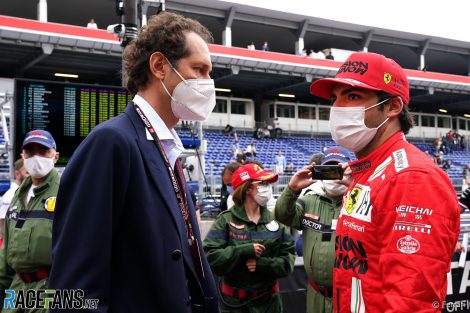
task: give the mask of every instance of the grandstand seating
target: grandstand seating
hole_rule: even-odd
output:
[[[328,137],[314,137],[303,135],[298,135],[286,136],[280,139],[254,139],[251,133],[238,133],[239,145],[241,149],[247,147],[250,143],[254,143],[257,151],[257,155],[256,159],[262,163],[267,169],[272,168],[275,156],[279,150],[283,151],[288,165],[291,161],[295,164],[294,172],[307,164],[311,155],[316,152],[321,151],[324,144],[328,147],[336,145],[332,139]],[[231,146],[233,141],[233,137],[228,137],[221,131],[205,131],[204,135],[207,142],[207,148],[205,172],[208,175],[220,175],[225,165],[234,160],[231,151]],[[452,167],[448,170],[448,174],[455,185],[459,185],[463,176],[463,169],[470,161],[470,151],[458,150],[445,155],[445,158],[452,161]],[[431,142],[411,142],[422,151],[428,151],[432,152],[434,148]],[[181,137],[190,137],[189,131],[178,131]],[[354,159],[355,155],[350,155]]]
[[[294,171],[308,163],[310,156],[313,152],[320,151],[324,142],[330,146],[334,144],[331,139],[323,138],[312,138],[304,136],[296,136],[279,139],[257,139],[250,135],[238,134],[239,143],[240,149],[245,149],[250,143],[254,143],[257,153],[256,159],[260,161],[267,168],[271,168],[274,164],[274,159],[278,151],[282,151],[286,158],[287,164],[294,163]],[[206,132],[205,136],[208,142],[206,158],[206,173],[210,173],[211,166],[213,175],[220,174],[224,166],[228,163],[234,160],[231,150],[231,146],[233,141],[233,137],[227,137],[225,134],[216,132]]]
[[[268,170],[273,168],[274,164],[274,158],[278,151],[282,151],[286,158],[287,164],[294,163],[294,172],[307,164],[311,155],[316,152],[321,151],[324,144],[328,147],[336,145],[332,139],[328,137],[315,137],[304,135],[297,135],[285,136],[279,139],[274,138],[260,139],[254,138],[251,133],[243,133],[238,133],[239,145],[241,149],[246,148],[249,144],[254,143],[257,151],[256,159],[264,165]],[[220,176],[221,173],[226,164],[234,161],[231,149],[233,137],[227,137],[221,129],[220,131],[205,131],[204,135],[207,142],[207,150],[205,168],[206,175]],[[458,150],[445,155],[445,158],[452,161],[452,167],[448,170],[448,174],[456,188],[460,187],[464,168],[470,161],[470,151]],[[0,128],[0,194],[2,194],[9,188],[10,182],[8,161],[2,129]],[[433,145],[429,142],[411,142],[423,151],[433,151]],[[186,130],[177,130],[183,142],[187,139],[192,142],[192,138],[190,132]],[[355,159],[354,154],[350,158]]]

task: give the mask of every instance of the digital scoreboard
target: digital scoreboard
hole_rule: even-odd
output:
[[[49,131],[57,142],[57,151],[61,153],[57,165],[65,166],[75,150],[84,138],[99,124],[122,113],[132,97],[125,88],[116,86],[107,86],[41,81],[15,79],[15,105],[12,109],[13,115],[10,121],[13,132],[13,147],[16,159],[20,157],[21,144],[27,132],[36,129],[44,129]]]

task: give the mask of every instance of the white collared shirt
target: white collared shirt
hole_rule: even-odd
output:
[[[164,151],[167,156],[169,161],[173,168],[174,168],[176,160],[179,156],[184,150],[183,145],[178,135],[174,129],[169,129],[157,113],[145,99],[138,95],[135,95],[133,101],[143,112],[156,132],[162,144]],[[148,140],[153,140],[153,138],[146,128],[146,136]]]
[[[0,219],[4,219],[9,208],[12,199],[16,191],[19,187],[19,185],[14,181],[12,181],[9,190],[5,192],[0,201]]]

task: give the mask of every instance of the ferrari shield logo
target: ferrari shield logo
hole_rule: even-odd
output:
[[[391,74],[387,73],[384,73],[384,82],[387,84],[389,84],[392,78]]]
[[[350,194],[345,207],[346,211],[349,215],[353,212],[357,204],[362,191],[362,188],[358,187],[354,187]]]
[[[350,216],[367,222],[371,222],[372,205],[370,197],[370,193],[371,191],[370,186],[366,186],[358,184],[347,194],[347,199],[343,206],[342,213]]]
[[[56,197],[49,197],[45,202],[45,210],[49,212],[54,212],[55,208],[56,201]]]

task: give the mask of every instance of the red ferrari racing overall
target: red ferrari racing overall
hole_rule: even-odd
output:
[[[418,149],[406,141],[402,132],[397,132],[381,146],[366,157],[350,163],[353,174],[353,181],[344,197],[340,218],[337,223],[334,277],[334,298],[335,312],[371,312],[375,313],[406,312],[436,312],[445,299],[447,288],[447,273],[450,269],[450,262],[460,229],[459,207],[455,190],[446,174]]]

